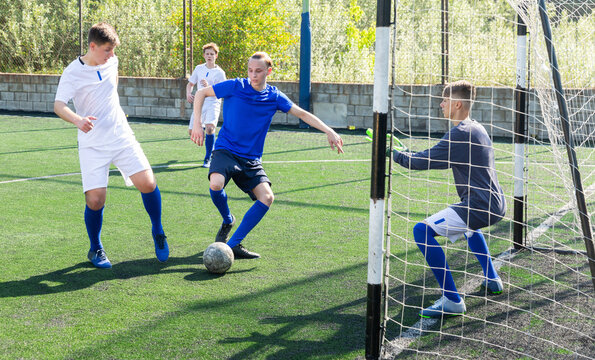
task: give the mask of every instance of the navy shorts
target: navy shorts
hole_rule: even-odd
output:
[[[219,149],[213,151],[208,175],[209,179],[212,173],[219,173],[225,177],[225,187],[231,178],[234,182],[242,191],[249,195],[254,202],[256,198],[252,191],[255,187],[264,182],[271,183],[264,170],[260,160],[253,160],[237,156],[226,149]]]

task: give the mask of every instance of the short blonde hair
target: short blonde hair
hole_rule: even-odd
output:
[[[219,53],[219,48],[217,44],[213,42],[205,44],[202,48],[203,53],[203,55],[206,50],[211,49],[217,54]]]
[[[120,44],[119,38],[115,29],[110,25],[104,22],[102,22],[93,25],[90,29],[88,35],[88,45],[92,42],[100,46],[106,43],[109,43],[115,46],[119,46]]]
[[[272,68],[273,65],[272,60],[269,55],[265,52],[256,52],[250,57],[249,61],[251,59],[261,60],[265,60],[264,61],[268,68]]]

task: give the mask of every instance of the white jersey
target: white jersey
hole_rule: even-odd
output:
[[[87,134],[78,129],[78,140],[79,148],[92,147],[98,147],[109,145],[126,146],[135,142],[133,132],[129,125],[125,114],[120,105],[117,89],[118,63],[117,57],[113,56],[104,64],[96,66],[89,66],[83,63],[80,57],[69,64],[60,78],[55,100],[67,103],[72,99],[77,114],[82,117],[93,116],[98,120],[93,120],[94,126]]]
[[[206,80],[209,87],[213,85],[226,80],[226,75],[224,71],[220,67],[216,65],[214,69],[209,69],[206,65],[206,63],[196,66],[191,76],[188,80],[191,83],[196,84],[197,88],[199,89],[203,87],[201,84],[201,80]],[[219,106],[222,101],[214,96],[212,97],[206,97],[203,106],[213,106],[211,105]]]

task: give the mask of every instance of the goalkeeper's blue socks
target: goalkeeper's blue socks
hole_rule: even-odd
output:
[[[269,209],[265,204],[257,200],[246,213],[243,218],[239,226],[230,239],[227,244],[232,248],[239,244],[247,235],[262,219]]]
[[[474,254],[477,258],[483,270],[485,276],[489,279],[494,279],[498,278],[497,273],[493,265],[487,245],[486,241],[480,229],[475,230],[473,235],[467,239],[469,248]]]
[[[436,233],[431,227],[424,223],[417,223],[413,229],[413,233],[415,241],[425,258],[440,286],[443,290],[444,295],[450,300],[458,303],[462,300],[458,293],[456,287],[443,251],[441,247],[435,238]]]
[[[219,211],[223,219],[223,222],[230,225],[233,221],[230,210],[228,206],[226,193],[224,189],[217,191],[210,189],[210,193],[212,201]]]
[[[161,221],[162,207],[162,203],[160,191],[157,185],[153,192],[147,193],[141,193],[142,198],[144,206],[150,218],[152,225],[152,234],[155,235],[163,234],[164,232]]]
[[[215,134],[206,134],[205,137],[205,144],[206,152],[204,160],[207,161],[210,159],[212,152],[214,148],[215,136]]]
[[[92,210],[86,205],[84,215],[84,219],[87,231],[90,241],[90,251],[95,251],[102,248],[102,244],[100,238],[103,216],[104,207],[98,210]]]

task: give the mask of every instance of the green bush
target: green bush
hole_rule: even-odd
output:
[[[194,65],[205,63],[202,54],[202,45],[214,41],[220,48],[218,63],[224,70],[229,78],[246,77],[246,61],[255,51],[266,51],[274,61],[274,71],[282,75],[286,68],[285,63],[292,61],[287,51],[288,47],[298,41],[298,37],[289,33],[287,26],[283,20],[285,13],[277,4],[276,0],[237,0],[229,2],[199,0],[193,2],[193,35]],[[183,50],[182,25],[182,10],[180,9],[173,16],[178,27],[179,33],[173,52],[175,57],[181,58]]]

